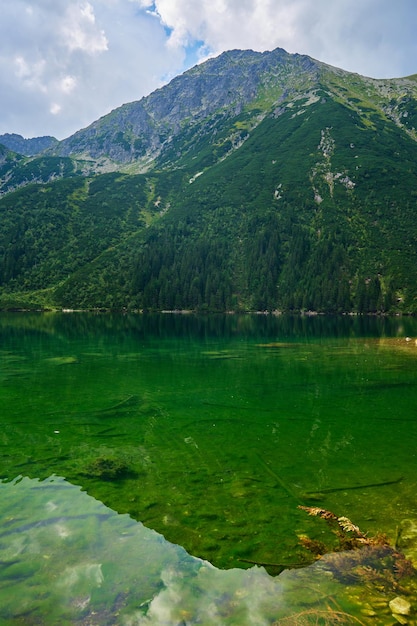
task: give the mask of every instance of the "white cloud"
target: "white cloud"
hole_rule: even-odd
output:
[[[159,20],[149,14],[137,3],[126,0],[64,0],[16,0],[4,4],[0,23],[0,133],[17,132],[26,136],[52,134],[60,138],[67,136],[123,103],[138,99],[158,87],[165,78],[170,78],[182,69],[185,54],[183,50],[169,51],[166,46],[167,34]]]
[[[94,10],[90,2],[84,3],[75,3],[68,6],[66,12],[63,17],[61,31],[63,40],[70,51],[80,50],[90,54],[99,53],[108,50],[108,42],[103,29],[97,29]]]
[[[378,77],[403,74],[401,67],[407,64],[410,68],[414,62],[417,45],[413,27],[417,18],[417,4],[412,0],[397,0],[396,4],[389,0],[298,0],[198,0],[155,0],[153,4],[163,24],[171,30],[170,40],[171,46],[186,46],[192,41],[200,40],[215,53],[234,48],[250,48],[261,51],[281,46],[290,52],[303,53],[350,70]]]
[[[15,70],[16,77],[22,81],[22,83],[30,89],[34,89],[43,92],[47,91],[43,79],[46,65],[44,59],[40,59],[33,61],[29,61],[19,54],[14,60]]]
[[[68,94],[76,88],[77,82],[76,78],[72,76],[65,76],[60,82],[60,87],[62,92]]]
[[[19,55],[15,58],[14,62],[15,66],[15,72],[17,77],[22,79],[26,79],[30,74],[30,70],[28,65],[23,57]]]
[[[52,103],[50,107],[50,113],[53,115],[57,115],[59,114],[61,110],[61,106],[60,105],[56,103]]]
[[[165,25],[172,29],[171,41],[178,45],[188,44],[190,40],[201,40],[216,53],[226,49],[237,48],[252,48],[258,50],[272,49],[278,46],[289,47],[293,38],[297,19],[301,9],[299,1],[287,2],[275,2],[271,0],[200,0],[199,4],[191,0],[156,0],[155,4],[157,11]]]

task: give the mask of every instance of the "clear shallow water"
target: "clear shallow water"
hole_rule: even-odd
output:
[[[35,315],[0,315],[1,490],[0,588],[5,604],[0,617],[13,623],[51,623],[140,623],[271,624],[289,613],[327,606],[330,595],[341,610],[351,610],[352,598],[317,567],[287,571],[273,578],[287,564],[308,564],[313,559],[299,543],[299,534],[334,542],[321,520],[308,517],[297,505],[319,506],[347,516],[370,534],[383,530],[395,542],[403,527],[417,519],[415,492],[416,483],[417,329],[414,320],[233,317],[199,319],[185,316]],[[251,561],[276,565],[252,568]],[[306,593],[305,575],[313,592]]]
[[[0,615],[2,624],[119,624],[147,626],[195,624],[266,625],[293,611],[295,606],[304,607],[334,600],[338,585],[330,579],[323,584],[324,574],[317,567],[285,572],[279,577],[270,577],[263,568],[219,570],[209,563],[192,557],[182,548],[168,542],[160,535],[125,515],[119,515],[62,478],[53,476],[43,481],[22,478],[0,486],[3,528],[0,537],[2,564],[0,580]],[[300,603],[299,589],[303,587],[303,597]]]

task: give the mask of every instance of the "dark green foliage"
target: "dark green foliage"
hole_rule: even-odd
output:
[[[8,158],[3,160],[0,153],[0,193],[7,193],[14,190],[32,183],[44,184],[59,179],[74,176],[77,172],[78,166],[76,162],[69,158],[59,157],[48,157],[26,158],[9,153]]]
[[[2,226],[0,234],[0,283],[9,289],[30,290],[42,289],[55,286],[70,275],[80,270],[126,236],[144,228],[144,212],[146,208],[146,179],[142,177],[129,177],[112,174],[96,178],[91,181],[81,178],[71,178],[41,187],[31,185],[2,199],[0,207]]]

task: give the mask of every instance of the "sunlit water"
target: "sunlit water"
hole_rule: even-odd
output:
[[[393,623],[387,602],[401,593],[396,587],[372,590],[343,585],[324,566],[326,559],[304,568],[315,559],[299,542],[303,534],[331,545],[336,539],[322,520],[310,517],[298,505],[320,507],[348,517],[369,535],[384,532],[413,558],[417,548],[410,539],[410,528],[417,530],[416,482],[417,456],[417,325],[413,319],[301,318],[258,316],[203,318],[176,315],[140,316],[69,314],[4,314],[0,316],[0,404],[1,408],[0,507],[0,624],[222,624],[249,625],[309,623],[330,606],[339,618],[349,612],[362,622]],[[293,614],[302,616],[289,623]]]

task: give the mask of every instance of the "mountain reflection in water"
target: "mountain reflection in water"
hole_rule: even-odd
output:
[[[160,535],[125,515],[117,514],[63,478],[53,476],[43,481],[21,477],[9,482],[0,482],[0,557],[1,567],[0,590],[0,619],[6,624],[124,624],[128,625],[223,624],[270,624],[280,615],[288,611],[292,596],[300,593],[306,579],[306,572],[294,572],[275,578],[269,576],[263,568],[220,570],[206,562],[188,555],[184,549],[167,541]],[[323,597],[323,580],[310,567],[309,580],[308,602],[313,604]],[[326,582],[330,594],[333,582]]]

